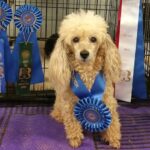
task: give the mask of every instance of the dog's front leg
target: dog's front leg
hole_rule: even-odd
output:
[[[102,135],[102,139],[107,142],[109,142],[109,145],[113,147],[114,148],[120,148],[121,133],[120,129],[120,125],[119,116],[117,110],[117,103],[115,99],[111,96],[109,96],[105,95],[104,98],[105,103],[109,109],[111,113],[112,117],[112,121],[108,129],[101,134]]]
[[[77,120],[74,115],[74,111],[73,110],[74,108],[73,95],[67,91],[67,95],[66,93],[65,96],[62,101],[62,111],[63,121],[67,137],[67,139],[68,139],[71,146],[75,148],[80,146],[81,143],[83,138],[84,138],[82,131],[82,128],[80,124]]]
[[[57,121],[61,123],[63,122],[63,117],[61,113],[62,106],[61,105],[61,95],[60,97],[57,93],[56,96],[54,107],[51,113],[50,112],[51,117],[55,119]]]

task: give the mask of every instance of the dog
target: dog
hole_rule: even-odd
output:
[[[110,126],[103,132],[99,133],[103,141],[109,142],[109,145],[115,148],[120,148],[121,133],[120,128],[121,127],[119,117],[117,110],[117,102],[114,96],[114,85],[120,78],[121,66],[121,62],[119,53],[109,34],[107,33],[108,25],[101,16],[97,15],[92,11],[86,11],[81,10],[81,11],[67,15],[61,23],[59,31],[59,37],[49,60],[49,65],[48,63],[49,71],[49,80],[54,89],[56,93],[56,98],[53,110],[51,113],[52,117],[59,122],[63,123],[65,128],[66,136],[71,146],[75,148],[80,146],[84,137],[83,130],[79,121],[75,118],[74,113],[74,107],[78,100],[78,99],[72,92],[70,87],[70,83],[72,72],[75,71],[79,73],[81,78],[88,89],[90,90],[93,83],[95,79],[96,75],[100,71],[102,71],[105,77],[106,81],[106,87],[104,92],[103,101],[110,111],[112,116],[112,121]]]

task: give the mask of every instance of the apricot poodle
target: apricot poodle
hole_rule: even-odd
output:
[[[118,50],[112,40],[110,36],[107,32],[108,25],[101,16],[95,14],[94,12],[90,11],[86,12],[82,10],[81,11],[67,15],[60,25],[59,33],[59,37],[49,61],[49,75],[50,81],[56,93],[56,98],[53,111],[52,110],[51,116],[58,121],[63,123],[65,128],[66,136],[69,141],[70,145],[75,148],[81,144],[84,137],[82,128],[79,121],[75,118],[74,113],[74,106],[78,100],[78,99],[72,92],[70,88],[70,81],[73,70],[79,73],[81,78],[89,90],[90,90],[93,83],[96,75],[99,71],[103,71],[106,81],[106,86],[103,98],[103,101],[110,110],[112,117],[112,121],[110,126],[103,132],[99,134],[104,141],[109,142],[109,145],[115,148],[120,148],[120,143],[121,137],[119,116],[117,110],[117,102],[114,96],[114,84],[119,80],[120,76],[120,68],[121,64],[120,57]]]

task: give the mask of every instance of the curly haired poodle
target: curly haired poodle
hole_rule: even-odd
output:
[[[72,92],[70,88],[70,82],[72,71],[77,71],[80,75],[81,78],[89,90],[90,90],[93,83],[96,75],[99,71],[103,71],[106,79],[106,86],[104,94],[103,101],[107,106],[110,110],[112,117],[112,122],[108,129],[101,133],[99,133],[104,141],[109,142],[110,146],[116,148],[120,148],[120,141],[121,137],[119,116],[117,110],[117,102],[114,96],[114,83],[118,81],[120,76],[120,68],[121,64],[118,50],[115,45],[112,41],[110,36],[107,32],[108,25],[103,18],[91,11],[81,11],[77,13],[68,14],[62,22],[60,26],[59,33],[59,37],[56,44],[53,52],[51,55],[49,63],[49,73],[50,81],[56,93],[56,98],[53,111],[52,110],[51,116],[58,121],[63,123],[65,128],[66,136],[69,142],[72,147],[79,147],[84,137],[82,128],[80,124],[77,120],[74,115],[74,106],[78,100],[78,99]]]

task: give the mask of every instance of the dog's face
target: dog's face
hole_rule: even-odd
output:
[[[93,28],[86,27],[86,25],[82,26],[76,27],[74,27],[74,31],[70,31],[66,38],[65,36],[64,42],[66,46],[66,48],[70,54],[69,56],[73,58],[76,62],[84,64],[94,63],[97,55],[97,53],[102,43],[103,39],[103,33],[97,33],[97,28],[91,29]]]
[[[98,51],[107,32],[107,25],[105,21],[99,16],[93,16],[93,13],[89,13],[82,13],[79,15],[73,14],[68,16],[68,18],[63,21],[60,30],[60,34],[62,37],[64,42],[65,48],[68,52],[70,54],[69,57],[72,57],[76,62],[81,63],[87,64],[95,62],[95,61],[97,54]]]
[[[100,45],[100,40],[96,35],[96,34],[88,32],[89,31],[84,31],[84,30],[83,28],[83,32],[77,32],[74,36],[73,34],[70,42],[71,44],[69,46],[71,50],[74,54],[74,59],[75,57],[76,61],[87,63],[88,62],[94,61],[98,50]]]

